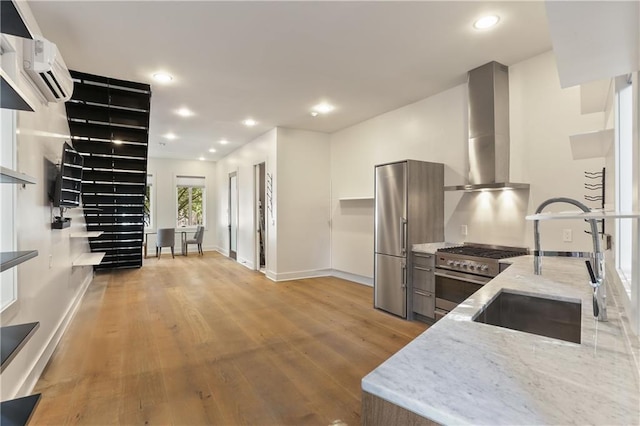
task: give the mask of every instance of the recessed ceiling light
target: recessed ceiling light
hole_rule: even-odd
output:
[[[310,115],[313,117],[317,117],[319,114],[319,112],[315,111],[311,111]]]
[[[254,126],[258,123],[254,120],[252,119],[247,119],[243,121],[243,124],[250,127]]]
[[[188,108],[184,108],[184,107],[179,109],[175,112],[179,115],[183,117],[190,117],[194,115],[194,113],[190,110]]]
[[[208,151],[211,153],[215,153],[216,151],[216,149],[212,148],[211,147]]]
[[[173,140],[177,139],[177,136],[175,134],[171,133],[166,133],[168,134],[163,135],[166,139]]]
[[[494,26],[499,22],[500,18],[496,15],[488,15],[483,17],[482,17],[475,21],[474,25],[473,23],[474,28],[479,29],[486,29],[490,28]]]
[[[121,140],[113,140],[113,143],[116,144],[123,144],[123,141]]]
[[[157,81],[163,83],[167,83],[171,81],[172,81],[173,77],[169,74],[165,72],[157,72],[153,74],[153,78]]]
[[[205,157],[201,156],[199,158],[200,161],[204,161],[205,159]]]
[[[313,111],[318,113],[325,114],[330,112],[334,110],[335,107],[327,103],[321,103],[313,107]]]
[[[218,142],[222,145],[225,145],[229,143],[227,140],[223,139]]]

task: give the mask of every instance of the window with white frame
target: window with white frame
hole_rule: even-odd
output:
[[[150,229],[155,227],[154,214],[155,209],[154,178],[154,174],[147,174],[145,193],[144,206],[144,228]]]
[[[616,115],[615,168],[616,172],[615,197],[616,210],[623,212],[629,212],[633,210],[633,169],[634,165],[633,152],[633,89],[631,75],[618,77],[616,81]],[[633,219],[616,219],[616,268],[628,294],[630,294],[631,288],[633,231]]]
[[[176,176],[176,197],[177,227],[193,227],[197,225],[205,225],[205,208],[206,204],[205,195],[205,178],[198,176]]]
[[[15,219],[16,185],[8,184],[0,184],[0,211],[2,219],[0,222],[0,248],[2,252],[8,252],[15,251],[17,246],[16,242]],[[2,142],[0,154],[0,162],[2,166],[11,169],[15,169],[15,141],[16,115],[15,111],[4,109],[0,109],[0,127],[1,131],[0,136]],[[3,310],[12,304],[17,298],[17,272],[16,268],[11,268],[4,271],[0,274],[0,310]]]

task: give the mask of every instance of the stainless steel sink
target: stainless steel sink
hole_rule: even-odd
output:
[[[520,294],[503,290],[481,311],[474,317],[473,321],[534,334],[558,339],[579,344],[581,332],[581,302],[556,300],[543,297]]]

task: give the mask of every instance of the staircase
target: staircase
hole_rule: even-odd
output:
[[[92,252],[107,252],[97,269],[133,268],[142,266],[142,247],[144,236],[144,209],[147,169],[151,89],[149,85],[71,71],[74,82],[73,96],[65,105],[74,148],[85,158],[82,182],[82,198],[87,231],[103,231],[101,236],[89,239]]]

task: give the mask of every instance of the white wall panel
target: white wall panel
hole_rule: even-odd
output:
[[[548,52],[510,67],[510,95],[511,181],[531,183],[531,191],[473,193],[445,192],[445,239],[452,242],[468,241],[491,244],[532,246],[532,224],[525,221],[523,217],[547,198],[561,196],[583,199],[584,170],[600,170],[603,160],[572,161],[569,139],[570,134],[602,129],[603,114],[580,115],[579,89],[560,89],[553,52]],[[373,194],[373,165],[407,158],[445,163],[445,185],[464,184],[466,177],[468,131],[466,85],[460,85],[437,95],[379,116],[331,135],[332,229],[332,269],[368,277],[373,276],[373,203],[338,202],[339,197],[360,196]],[[572,223],[574,243],[563,243],[561,236],[566,224],[545,224],[543,243],[548,249],[567,250],[589,250],[590,242],[583,223]],[[460,225],[467,225],[468,235],[462,236]]]
[[[277,200],[278,210],[278,275],[289,274],[311,275],[326,274],[330,266],[330,221],[329,135],[324,133],[278,128],[277,148],[278,162]]]
[[[373,201],[337,201],[343,197],[374,196],[374,168],[376,164],[408,159],[445,163],[445,185],[451,185],[463,182],[465,177],[467,133],[466,100],[466,86],[460,85],[434,96],[379,116],[331,135],[332,235],[331,248],[333,269],[366,277],[373,277]],[[445,198],[445,221],[449,220],[460,195],[449,192]]]
[[[217,186],[216,163],[212,162],[195,160],[178,160],[158,158],[149,158],[147,167],[148,173],[154,175],[154,185],[155,201],[154,212],[155,216],[154,220],[155,228],[176,228],[176,190],[177,176],[205,177],[205,231],[203,239],[203,248],[209,250],[214,248],[217,240],[216,212],[217,204],[216,190]],[[148,255],[155,255],[155,235],[148,235]],[[176,250],[180,252],[180,234],[176,234]],[[188,236],[191,239],[195,230],[189,229]],[[190,251],[196,252],[196,246],[191,246]],[[196,184],[200,184],[201,180],[193,180]]]
[[[86,230],[82,210],[72,208],[64,215],[72,218],[71,227],[61,230],[51,230],[52,213],[47,195],[49,188],[49,167],[59,161],[64,140],[70,139],[64,104],[45,104],[23,72],[19,74],[16,80],[22,91],[35,101],[35,112],[19,112],[17,125],[19,132],[17,136],[17,170],[34,177],[37,183],[17,188],[17,214],[15,224],[17,232],[17,250],[38,250],[38,256],[18,266],[18,300],[0,315],[2,326],[39,321],[40,327],[14,360],[3,370],[0,397],[4,400],[28,393],[31,389],[55,348],[57,341],[70,318],[76,303],[82,295],[93,275],[92,267],[71,268],[72,261],[81,254],[89,251],[88,240],[80,238],[70,239],[69,233]],[[20,7],[33,33],[40,34],[40,30],[25,2],[20,2]],[[18,64],[22,62],[22,43],[17,42]]]
[[[264,162],[266,166],[266,173],[275,177],[276,157],[276,145],[277,129],[272,129],[224,158],[217,163],[217,249],[228,256],[229,245],[228,220],[228,177],[230,173],[236,171],[238,178],[238,194],[239,208],[237,260],[250,268],[255,269],[256,244],[255,223],[255,183],[254,166]],[[267,252],[267,274],[274,276],[277,265],[277,248],[276,243],[277,225],[272,219],[272,214],[265,211],[265,223],[267,234],[266,248]]]
[[[540,203],[549,198],[563,196],[574,198],[592,207],[599,207],[598,203],[584,201],[585,171],[600,171],[604,165],[604,158],[573,160],[569,135],[603,129],[604,112],[582,115],[581,110],[580,87],[561,89],[554,53],[548,52],[514,65],[510,69],[511,107],[511,173],[515,180],[531,183],[527,213],[533,213]],[[578,221],[558,221],[541,224],[542,245],[545,250],[566,250],[587,251],[592,250],[590,236],[582,231],[588,228],[584,222]],[[533,247],[533,223],[526,222],[524,230],[523,242],[526,246]],[[562,242],[562,230],[567,228],[573,229],[573,243]],[[547,207],[544,211],[576,210],[567,203]]]

